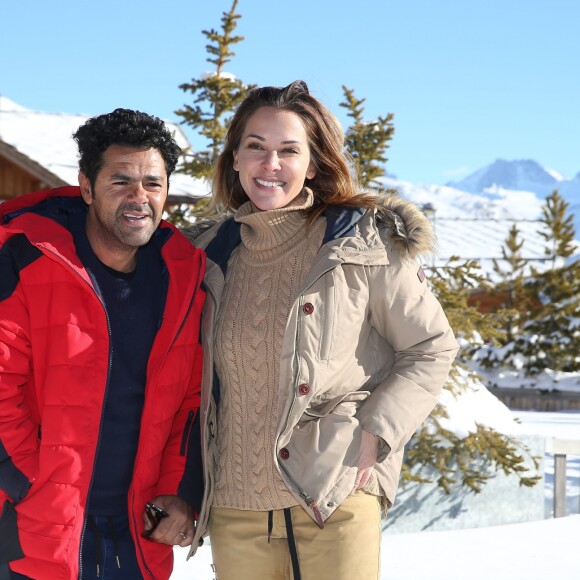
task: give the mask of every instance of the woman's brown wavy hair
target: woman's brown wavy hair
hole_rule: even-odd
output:
[[[214,168],[212,209],[221,212],[233,212],[249,199],[242,187],[238,173],[233,167],[233,152],[239,148],[242,136],[249,118],[261,107],[270,107],[295,113],[299,116],[306,131],[312,162],[316,170],[314,179],[306,179],[305,185],[314,192],[314,204],[308,211],[312,220],[323,212],[328,205],[337,205],[360,206],[372,208],[377,207],[376,196],[359,193],[353,173],[352,161],[344,149],[344,133],[338,120],[323,104],[311,95],[305,82],[298,80],[283,88],[267,86],[251,90],[236,111],[229,124],[224,147],[218,158]]]

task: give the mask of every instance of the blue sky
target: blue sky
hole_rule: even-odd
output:
[[[401,179],[419,183],[441,184],[465,176],[497,159],[532,159],[571,178],[580,171],[580,33],[580,1],[574,0],[358,0],[349,3],[332,0],[293,0],[289,2],[239,0],[238,10],[242,15],[237,32],[244,37],[227,69],[245,82],[263,85],[285,85],[299,77],[347,125],[341,85],[354,89],[357,97],[366,99],[366,119],[393,112],[396,132],[389,151],[388,171]],[[222,12],[230,9],[231,0],[100,0],[94,3],[65,0],[5,0],[0,9],[0,93],[26,107],[42,111],[99,114],[120,106],[139,109],[176,122],[175,111],[191,98],[177,86],[213,68],[206,60],[204,29],[219,28]],[[187,129],[189,138],[198,146],[203,144]]]

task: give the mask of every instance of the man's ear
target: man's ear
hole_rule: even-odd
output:
[[[78,180],[81,194],[85,202],[89,205],[92,203],[93,198],[91,185],[90,181],[87,177],[83,172],[79,172],[78,176]]]

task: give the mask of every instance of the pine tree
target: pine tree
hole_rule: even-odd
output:
[[[516,439],[485,426],[478,425],[474,432],[459,435],[449,428],[448,417],[444,405],[439,404],[415,434],[407,448],[402,474],[402,480],[424,483],[435,481],[445,492],[450,493],[453,486],[460,485],[478,494],[487,481],[500,471],[507,475],[515,475],[522,486],[534,486],[542,477],[531,473],[527,461],[531,459],[534,467],[538,467],[537,462],[529,456],[527,448]],[[477,374],[469,369],[468,362],[472,355],[481,345],[483,341],[495,341],[501,335],[499,329],[501,319],[483,314],[467,303],[471,289],[485,287],[488,283],[477,262],[470,260],[463,262],[455,255],[442,267],[432,268],[430,283],[434,293],[438,298],[462,347],[444,387],[455,397],[459,397],[468,389],[478,382]]]
[[[499,280],[495,285],[495,295],[505,295],[505,300],[501,301],[499,305],[509,309],[516,309],[523,295],[523,285],[525,272],[528,262],[523,258],[521,253],[524,242],[520,237],[520,231],[514,223],[509,231],[502,248],[502,263],[494,258],[493,261],[493,271]],[[506,329],[507,340],[511,340],[513,330],[511,322]]]
[[[548,268],[542,271],[537,268],[532,268],[532,274],[525,287],[530,299],[530,308],[527,321],[524,325],[522,335],[516,342],[516,349],[523,354],[525,362],[525,371],[528,376],[533,376],[547,369],[564,372],[577,372],[580,368],[580,274],[580,261],[571,259],[576,250],[573,216],[568,213],[569,204],[555,191],[546,200],[542,210],[543,229],[539,232],[545,241],[545,254]]]
[[[514,356],[517,356],[514,341],[522,331],[522,323],[526,318],[529,305],[529,300],[524,288],[525,276],[529,269],[529,262],[523,258],[521,253],[524,242],[520,237],[520,231],[514,223],[509,231],[502,247],[502,257],[501,261],[494,258],[492,262],[495,282],[488,287],[488,292],[492,299],[492,314],[499,322],[498,334],[494,343],[488,342],[473,356],[484,368],[495,368],[506,365],[514,365]]]
[[[388,142],[392,139],[394,133],[393,114],[389,113],[386,117],[379,116],[376,121],[363,121],[365,99],[357,99],[354,94],[354,90],[342,85],[345,101],[339,104],[348,110],[347,115],[352,118],[353,122],[346,131],[346,147],[356,164],[358,181],[362,187],[369,187],[379,184],[378,178],[384,175],[385,171],[381,165],[387,162],[385,155],[386,150],[389,146]]]
[[[189,125],[208,141],[208,148],[190,154],[184,165],[184,171],[195,177],[206,178],[211,175],[213,163],[223,145],[229,118],[228,114],[233,112],[253,85],[246,85],[232,74],[226,72],[224,67],[235,55],[231,48],[245,38],[234,33],[241,15],[236,12],[238,0],[234,0],[229,12],[224,12],[221,19],[222,24],[220,32],[214,29],[201,31],[210,42],[205,47],[210,56],[206,60],[216,66],[215,70],[180,86],[183,91],[191,93],[193,97],[193,105],[186,104],[175,113],[183,119],[183,123]]]

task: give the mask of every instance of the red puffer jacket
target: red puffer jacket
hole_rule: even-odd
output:
[[[0,415],[0,569],[8,561],[13,570],[33,578],[70,580],[78,577],[79,551],[107,381],[109,360],[109,337],[106,313],[78,257],[66,220],[84,218],[86,211],[77,187],[68,187],[24,196],[0,205]],[[201,355],[199,344],[199,324],[204,295],[201,285],[206,261],[203,252],[194,248],[173,226],[163,221],[150,242],[159,245],[169,279],[164,316],[149,358],[140,438],[128,500],[131,528],[144,577],[163,579],[170,577],[173,563],[172,547],[141,539],[142,513],[146,501],[160,494],[178,494],[189,500],[183,473],[194,459],[197,430],[192,428],[199,406]]]

